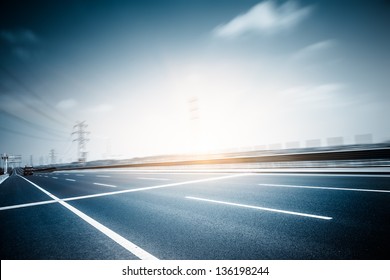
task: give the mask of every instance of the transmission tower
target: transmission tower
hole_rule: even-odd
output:
[[[199,99],[195,96],[191,97],[188,101],[189,107],[189,112],[191,131],[191,137],[192,139],[191,144],[191,148],[192,152],[194,152],[198,153],[200,148],[200,120]]]
[[[51,164],[55,164],[56,163],[56,159],[55,150],[53,149],[51,149],[49,155],[51,160]]]
[[[75,131],[71,134],[76,136],[76,137],[73,141],[73,142],[77,141],[78,143],[78,161],[81,162],[86,162],[87,153],[86,150],[86,143],[90,140],[86,137],[91,133],[85,130],[89,126],[85,124],[85,121],[80,122],[77,122],[77,124],[73,126]]]

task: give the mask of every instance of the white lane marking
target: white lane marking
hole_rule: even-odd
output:
[[[157,258],[133,243],[123,237],[92,218],[69,204],[61,200],[46,190],[42,188],[36,184],[18,175],[18,176],[22,178],[43,192],[69,210],[91,225],[104,234],[116,242],[124,248],[142,260],[158,260]]]
[[[309,186],[292,185],[274,184],[257,184],[260,186],[280,187],[291,188],[298,188],[317,189],[330,190],[347,191],[351,191],[370,192],[375,192],[386,193],[390,193],[390,190],[386,190],[370,189],[366,189],[346,188],[329,187]]]
[[[188,199],[189,199],[202,201],[214,203],[227,205],[253,209],[267,211],[281,213],[285,214],[301,216],[320,219],[329,220],[333,219],[331,218],[333,217],[322,216],[316,215],[297,212],[282,210],[270,208],[255,206],[242,204],[227,202],[209,199],[195,197],[189,196],[184,197]]]
[[[69,174],[64,174],[65,176],[69,176]]]
[[[5,180],[9,178],[9,175],[7,174],[3,176],[4,177],[0,179],[0,184],[4,182]]]
[[[20,208],[36,206],[41,205],[49,204],[53,203],[57,203],[59,201],[53,200],[47,200],[49,201],[44,201],[29,203],[15,205],[7,206],[0,207],[0,211],[15,209]]]
[[[112,176],[106,175],[97,175],[96,177],[106,178],[110,178]]]
[[[292,170],[291,173],[285,172],[270,172],[265,171],[261,173],[257,173],[257,175],[266,176],[303,176],[324,177],[373,177],[390,177],[390,175],[386,174],[369,174],[371,173],[363,174],[358,174],[342,173],[338,174],[332,173],[323,173],[319,172],[315,173],[301,173],[298,171],[294,173]],[[252,171],[255,172],[257,171]],[[327,171],[322,171],[325,172]]]
[[[93,183],[94,185],[105,186],[110,187],[114,187],[114,188],[118,186],[107,184],[97,183]]]
[[[74,197],[73,197],[62,199],[64,201],[80,200],[81,199],[91,198],[105,196],[113,195],[132,192],[145,191],[163,188],[185,185],[204,182],[220,180],[237,177],[247,176],[253,174],[237,174],[233,175],[230,175],[226,176],[209,178],[196,180],[182,182],[159,185],[134,189],[123,190],[119,191],[102,193],[89,195]]]
[[[76,176],[77,176],[81,177],[86,175],[81,174],[76,174]]]
[[[83,196],[73,197],[62,199],[57,200],[59,201],[43,201],[38,203],[40,203],[44,204],[56,202],[61,201],[66,201],[79,200],[91,198],[104,196],[113,195],[124,193],[143,191],[174,186],[186,185],[188,184],[199,183],[208,181],[228,179],[228,178],[246,176],[251,175],[253,174],[234,174],[236,175],[231,175],[227,176],[210,178],[190,181],[183,182],[179,183],[175,183],[146,187],[134,189],[124,190],[119,191],[96,194]],[[20,207],[26,207],[38,205],[40,204],[32,203],[27,203],[29,204],[11,205],[13,206],[0,207],[0,210],[6,210],[10,209],[19,208],[20,205],[23,205]]]
[[[215,174],[248,173],[253,173],[257,175],[274,176],[280,176],[278,175],[287,176],[333,176],[356,177],[390,177],[390,174],[370,174],[369,171],[364,174],[342,173],[343,172],[348,172],[348,170],[337,170],[341,173],[321,173],[324,172],[338,172],[336,171],[320,169],[315,170],[301,169],[289,169],[288,171],[281,169],[252,169],[244,169],[240,168],[236,169],[172,169],[136,169],[132,170],[126,169],[116,169],[104,168],[106,169],[92,170],[84,170],[83,172],[95,173],[100,172],[122,173],[125,174],[163,174],[161,173],[170,174]],[[356,168],[352,168],[352,169],[356,171]]]
[[[47,178],[49,177],[45,175],[44,177]]]
[[[75,182],[77,180],[71,179],[66,179],[64,180]]]
[[[164,181],[168,181],[171,179],[165,178],[160,178],[144,177],[137,177],[137,179],[144,180],[151,180]]]
[[[58,177],[51,177],[54,179],[58,179]]]

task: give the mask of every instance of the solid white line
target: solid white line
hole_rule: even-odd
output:
[[[163,178],[159,178],[143,177],[137,177],[137,179],[144,180],[151,180],[164,181],[168,181],[171,179]]]
[[[261,173],[257,173],[257,175],[268,176],[297,176],[301,177],[301,176],[322,177],[390,177],[390,175],[386,174],[369,174],[371,173],[363,174],[359,174],[341,173],[337,174],[333,173],[320,173],[322,172],[314,173],[301,173],[298,171],[294,173],[292,170],[291,173],[287,172],[275,172],[265,171]]]
[[[77,180],[71,179],[66,179],[64,180],[75,182]]]
[[[38,202],[44,204],[51,203],[61,201],[69,201],[86,199],[90,198],[106,196],[132,192],[145,191],[167,187],[184,185],[209,181],[226,179],[234,177],[238,177],[243,176],[252,175],[254,174],[236,174],[227,176],[210,178],[190,181],[183,182],[179,183],[175,183],[146,187],[141,188],[124,190],[97,194],[89,195],[60,199],[57,201],[48,201]],[[32,203],[27,204],[22,204],[3,207],[0,207],[0,210],[5,210],[23,207],[35,206],[40,204]]]
[[[106,175],[98,175],[95,177],[109,178],[112,176]]]
[[[113,185],[98,183],[93,183],[94,185],[105,186],[110,187],[114,187],[114,188],[118,186]]]
[[[351,191],[370,192],[375,192],[386,193],[390,193],[390,190],[386,190],[370,189],[366,189],[346,188],[329,187],[309,186],[292,185],[272,184],[257,184],[260,186],[280,187],[293,188],[298,188],[317,189],[330,190],[347,191]]]
[[[15,209],[29,207],[48,204],[55,203],[59,202],[58,201],[52,200],[47,200],[49,201],[44,201],[29,203],[15,205],[7,206],[0,207],[0,211]]]
[[[210,202],[214,203],[227,205],[254,209],[267,211],[280,213],[294,215],[307,217],[321,219],[327,220],[331,220],[332,218],[333,217],[322,216],[297,212],[282,210],[270,208],[261,207],[248,205],[235,203],[221,201],[208,199],[186,196],[187,199],[197,200],[201,201]]]
[[[4,182],[5,180],[9,178],[9,175],[7,174],[2,176],[4,176],[4,177],[0,179],[0,184]]]
[[[74,207],[63,201],[58,198],[49,192],[32,182],[27,179],[19,176],[46,194],[53,199],[72,212],[94,227],[126,249],[130,252],[138,257],[143,260],[158,260],[157,258],[144,250],[135,244],[131,242],[115,232],[103,225],[84,213]]]
[[[210,178],[195,180],[168,184],[146,187],[134,189],[130,189],[112,192],[110,192],[95,194],[82,196],[66,198],[67,199],[61,199],[64,201],[68,201],[84,199],[89,198],[99,197],[113,195],[132,192],[145,191],[157,189],[171,187],[185,185],[204,182],[220,180],[237,177],[247,176],[253,174],[234,174],[236,175],[231,175],[219,177]]]

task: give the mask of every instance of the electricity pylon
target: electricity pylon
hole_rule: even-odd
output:
[[[71,134],[76,136],[78,137],[73,140],[73,142],[77,141],[78,143],[78,161],[81,162],[86,162],[87,155],[86,148],[86,143],[90,140],[86,137],[91,133],[85,130],[85,129],[89,126],[85,124],[85,121],[80,122],[77,122],[75,126],[74,127],[75,131]]]

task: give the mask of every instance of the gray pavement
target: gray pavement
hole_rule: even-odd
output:
[[[370,174],[272,173],[212,172],[129,170],[95,170],[36,173],[32,176],[24,176],[14,173],[0,185],[0,221],[2,228],[0,233],[1,259],[300,259],[389,259],[390,213],[390,176]]]

